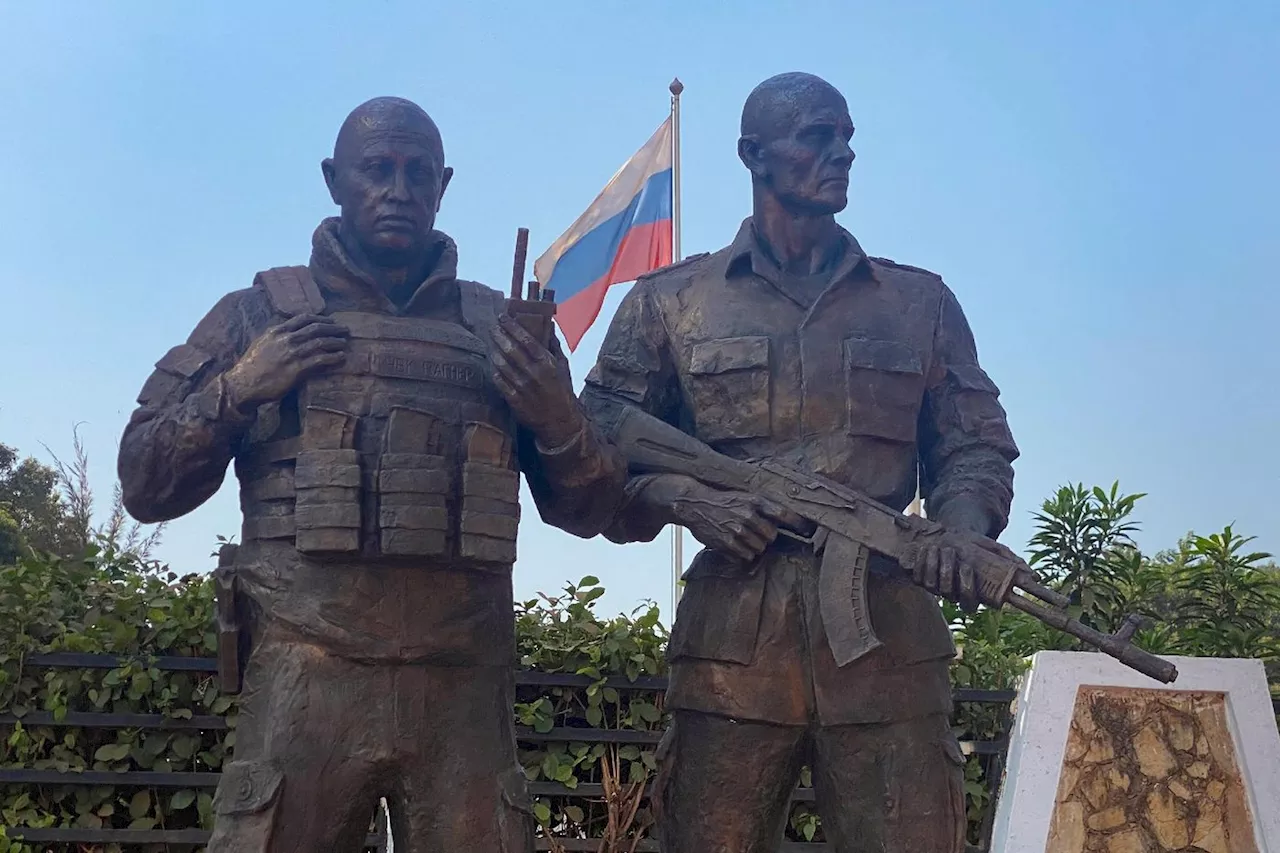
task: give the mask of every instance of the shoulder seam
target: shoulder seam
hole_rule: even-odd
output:
[[[636,279],[638,281],[655,277],[681,268],[689,264],[703,259],[709,257],[711,253],[703,252],[688,257],[643,274]]]
[[[934,271],[923,268],[902,263],[890,259],[878,257],[868,256],[868,259],[874,263],[888,267],[919,273],[941,280],[942,276]]]
[[[273,308],[280,313],[289,316],[310,313],[320,313],[324,307],[324,300],[310,273],[309,267],[303,266],[286,266],[272,268],[260,272],[255,276],[254,285],[264,290]]]
[[[183,343],[173,347],[155,363],[154,367],[161,372],[184,379],[191,379],[203,368],[213,360],[213,356],[198,346],[187,343]]]

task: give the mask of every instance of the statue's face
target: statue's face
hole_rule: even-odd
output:
[[[850,169],[855,156],[850,145],[854,129],[844,98],[833,89],[819,89],[792,103],[792,109],[778,113],[768,133],[759,138],[755,154],[747,163],[786,209],[799,215],[821,215],[838,213],[847,207]]]
[[[334,201],[340,206],[344,226],[371,259],[392,261],[421,251],[426,247],[451,171],[444,167],[439,149],[421,135],[402,133],[372,135],[352,141],[325,170]]]

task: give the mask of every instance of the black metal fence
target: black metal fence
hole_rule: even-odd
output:
[[[220,776],[218,772],[70,771],[0,767],[0,785],[51,786],[99,786],[178,789],[215,789]],[[10,838],[53,849],[87,845],[118,844],[124,846],[169,845],[188,850],[206,843],[210,832],[200,829],[173,829],[7,828]],[[225,718],[215,715],[195,715],[184,719],[149,713],[68,712],[59,718],[49,712],[28,712],[20,718],[24,726],[114,729],[221,731],[228,728]],[[563,742],[656,746],[662,732],[561,726],[542,733],[527,727],[517,727],[517,737],[523,746]],[[954,692],[954,702],[1003,706],[1004,735],[992,741],[961,741],[965,753],[991,757],[985,778],[993,799],[1002,773],[1009,721],[1008,706],[1015,696],[1013,691],[959,690]],[[24,661],[26,667],[66,669],[116,669],[129,661],[119,656],[77,653],[34,654]],[[522,670],[517,676],[518,688],[585,688],[595,682],[585,676]],[[558,782],[536,781],[529,784],[532,796],[599,800],[606,795],[602,784],[582,783],[571,789]],[[218,662],[210,658],[159,657],[146,659],[147,665],[166,671],[182,671],[215,674]],[[551,839],[537,838],[537,849],[573,851],[596,851],[601,840],[588,838]],[[624,678],[611,678],[604,685],[619,690],[663,691],[666,679],[643,677],[632,682]],[[366,850],[386,851],[385,820],[378,819],[375,832],[366,839]],[[782,845],[784,853],[820,853],[827,845],[795,842]],[[794,802],[813,802],[813,789],[798,788],[793,795]],[[635,848],[636,853],[657,851],[656,842],[644,839]],[[983,839],[978,851],[984,850],[991,834],[990,815],[982,833]],[[0,726],[12,725],[20,720],[12,714],[0,715]]]

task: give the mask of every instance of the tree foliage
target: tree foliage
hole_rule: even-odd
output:
[[[68,509],[60,494],[57,470],[32,458],[21,458],[15,448],[0,443],[0,562],[9,563],[31,550],[66,555],[77,554],[85,542],[79,541]]]
[[[49,450],[54,465],[46,465],[31,457],[21,459],[16,449],[0,443],[0,565],[11,564],[27,553],[44,554],[65,559],[81,556],[90,544],[115,551],[131,553],[145,559],[149,558],[160,541],[165,525],[144,526],[130,519],[124,507],[120,483],[115,483],[110,504],[102,523],[94,523],[98,508],[89,477],[89,460],[77,429],[73,434],[73,454],[70,462],[65,463]]]

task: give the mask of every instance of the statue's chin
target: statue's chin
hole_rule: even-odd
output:
[[[788,212],[797,217],[810,218],[834,215],[843,211],[847,206],[847,197],[839,200],[815,200],[809,199],[802,201],[793,201],[785,206]]]
[[[423,251],[425,242],[420,235],[412,235],[400,233],[380,233],[374,235],[373,239],[362,247],[367,257],[379,266],[392,267],[404,266]]]
[[[847,187],[830,185],[813,195],[803,197],[796,195],[778,196],[778,200],[786,211],[796,217],[810,218],[838,214],[846,208],[848,203]]]

